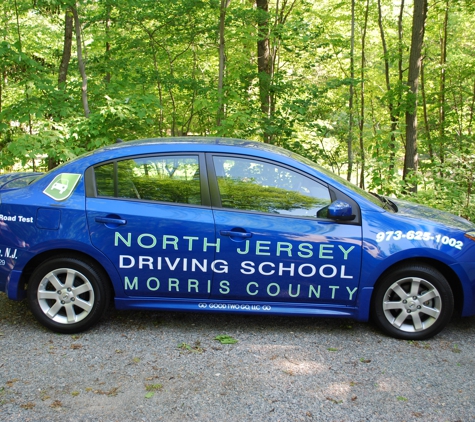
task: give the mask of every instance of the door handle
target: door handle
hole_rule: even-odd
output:
[[[241,238],[248,238],[252,237],[252,233],[246,232],[242,232],[230,230],[223,230],[219,233],[223,236],[227,236]]]
[[[95,220],[96,222],[101,223],[108,225],[108,224],[113,225],[123,225],[127,224],[127,221],[125,219],[106,217],[96,217]]]

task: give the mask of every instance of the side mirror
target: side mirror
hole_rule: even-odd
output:
[[[352,208],[350,204],[340,200],[337,200],[330,204],[328,208],[328,218],[339,221],[353,221],[356,217],[352,212]]]

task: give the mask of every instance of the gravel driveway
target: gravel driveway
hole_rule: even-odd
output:
[[[434,339],[422,342],[403,341],[385,337],[371,325],[345,320],[252,316],[240,315],[110,311],[104,320],[92,330],[80,335],[58,335],[45,330],[32,317],[25,302],[10,302],[2,292],[0,298],[0,421],[296,421],[475,421],[475,318],[456,320]],[[223,344],[214,338],[222,335],[238,341],[233,344]]]

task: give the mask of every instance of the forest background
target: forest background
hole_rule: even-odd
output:
[[[116,141],[152,137],[197,135],[247,138],[278,145],[306,156],[368,190],[382,194],[410,198],[475,220],[475,208],[471,205],[475,163],[475,146],[472,128],[475,105],[475,3],[471,0],[84,0],[3,0],[0,5],[0,168],[7,172],[18,168],[45,171],[84,152]]]

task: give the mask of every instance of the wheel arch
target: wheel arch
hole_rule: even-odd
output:
[[[106,281],[112,294],[115,295],[114,285],[109,273],[103,264],[99,260],[87,253],[73,249],[63,248],[59,249],[51,249],[35,255],[24,267],[18,284],[18,290],[23,292],[22,296],[26,296],[26,289],[30,278],[35,269],[42,263],[49,259],[61,256],[65,257],[66,256],[73,258],[85,260],[93,265],[101,274]]]
[[[386,276],[397,268],[398,268],[410,265],[424,265],[424,264],[433,268],[440,272],[446,279],[449,284],[453,294],[454,300],[454,314],[460,316],[463,310],[465,298],[461,280],[455,271],[448,265],[435,259],[418,257],[416,258],[409,258],[395,263],[386,269],[378,278],[374,285],[371,296],[370,307],[371,311],[373,309],[375,294],[378,286]]]

